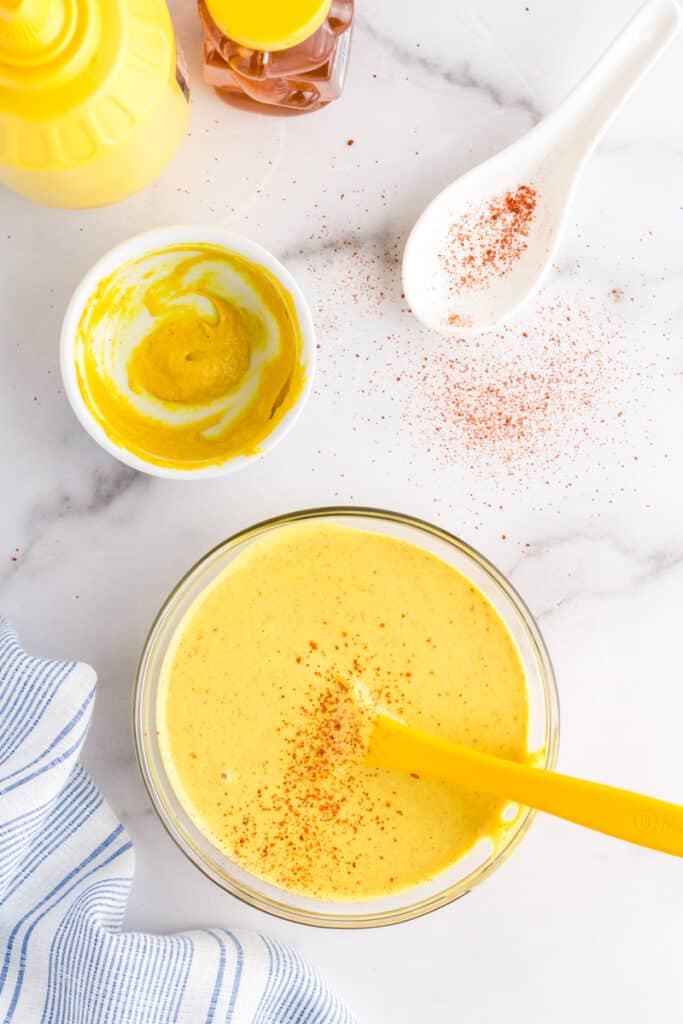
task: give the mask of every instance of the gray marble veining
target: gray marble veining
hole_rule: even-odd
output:
[[[346,502],[392,508],[435,520],[476,546],[508,573],[540,621],[558,676],[563,715],[561,767],[682,801],[680,610],[683,605],[683,176],[679,98],[683,90],[683,38],[677,41],[621,113],[585,171],[555,268],[540,295],[507,333],[482,338],[479,350],[433,336],[419,327],[401,299],[399,264],[404,235],[429,196],[459,172],[527,130],[584,70],[627,14],[622,0],[556,0],[553,5],[425,0],[421,6],[377,0],[360,5],[349,85],[343,100],[312,118],[268,119],[230,109],[198,79],[199,30],[191,2],[173,1],[195,81],[191,133],[173,163],[146,192],[114,208],[83,212],[41,210],[9,195],[0,197],[0,426],[0,605],[34,653],[90,659],[101,680],[86,761],[137,843],[137,872],[128,926],[161,929],[218,923],[269,929],[313,957],[344,993],[362,1021],[412,1024],[419,1019],[542,1024],[550,1010],[555,1024],[668,1020],[680,1002],[679,970],[683,885],[680,863],[540,818],[510,862],[475,894],[426,919],[371,935],[320,933],[269,920],[223,895],[183,860],[152,813],[133,759],[129,707],[136,664],[149,626],[172,585],[208,548],[249,523],[296,508]],[[311,403],[281,448],[242,474],[194,485],[151,480],[119,466],[84,435],[62,395],[58,367],[58,324],[71,292],[86,267],[114,243],[145,227],[180,221],[217,222],[256,238],[284,258],[310,298],[319,336],[319,373]],[[525,377],[549,345],[548,307],[576,313],[575,332],[561,335],[564,347],[575,345],[596,375],[577,389],[582,359],[567,362],[552,395],[565,409],[554,434],[522,439],[520,454],[476,439],[443,389],[424,381],[450,358],[469,386]]]

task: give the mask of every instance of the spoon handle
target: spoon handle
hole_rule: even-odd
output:
[[[550,118],[565,135],[568,123],[574,127],[568,134],[574,143],[578,143],[585,158],[597,142],[622,104],[680,28],[683,15],[677,0],[649,0],[640,9]]]
[[[597,831],[653,849],[683,857],[683,807],[644,795],[601,784],[578,779],[474,751],[436,738],[383,715],[378,715],[366,758],[367,765],[417,774],[488,793],[549,813]]]

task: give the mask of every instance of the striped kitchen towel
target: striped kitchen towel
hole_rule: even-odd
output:
[[[134,852],[126,832],[78,761],[92,711],[96,678],[94,671],[85,664],[38,660],[25,654],[8,622],[0,618],[0,1020],[6,1024],[272,1024],[352,1024],[352,1017],[318,974],[293,951],[267,937],[215,927],[167,936],[120,931],[134,868]]]

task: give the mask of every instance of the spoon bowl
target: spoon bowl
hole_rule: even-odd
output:
[[[569,205],[585,162],[623,102],[679,30],[683,15],[676,0],[648,0],[564,102],[520,139],[448,186],[429,204],[412,229],[404,251],[402,270],[405,297],[416,316],[427,326],[442,333],[461,336],[489,331],[510,317],[534,293],[551,264],[565,224]],[[519,200],[520,190],[531,198],[529,218],[505,214]]]

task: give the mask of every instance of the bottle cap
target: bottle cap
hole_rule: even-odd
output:
[[[73,10],[68,13],[63,2],[47,0],[0,0],[0,62],[17,67],[28,67],[48,61],[60,51],[68,40],[72,30]]]
[[[0,0],[0,165],[45,170],[80,165],[108,151],[144,123],[175,72],[175,41],[168,11],[163,0]]]
[[[230,39],[243,46],[260,51],[278,51],[297,45],[315,33],[325,20],[331,6],[331,0],[205,0],[209,13],[220,30]]]

